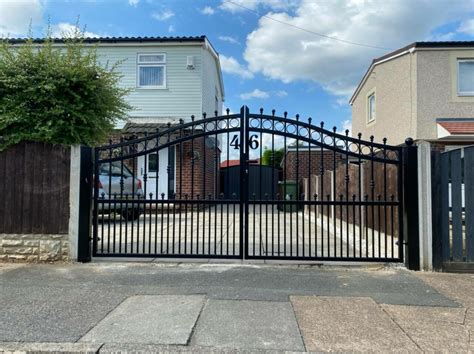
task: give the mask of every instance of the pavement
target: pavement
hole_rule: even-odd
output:
[[[23,265],[0,263],[0,352],[102,352],[309,352],[437,352],[474,353],[474,274],[460,274],[411,272],[402,268],[368,265],[362,267],[207,263],[97,262],[86,264]]]

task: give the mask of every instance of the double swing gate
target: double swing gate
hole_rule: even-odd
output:
[[[348,136],[348,131],[325,130],[323,124],[313,125],[311,119],[275,115],[275,111],[252,113],[244,106],[238,113],[191,118],[130,140],[124,139],[95,149],[93,208],[93,255],[103,257],[143,257],[329,260],[398,262],[403,260],[403,192],[402,186],[403,147],[375,143],[372,136],[368,141]]]

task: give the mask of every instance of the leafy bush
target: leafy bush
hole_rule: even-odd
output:
[[[96,47],[85,44],[82,32],[77,31],[65,39],[61,45],[55,43],[49,34],[40,44],[30,38],[24,43],[15,45],[5,40],[0,40],[0,150],[24,140],[30,140],[64,144],[82,144],[93,146],[103,141],[114,127],[117,120],[126,118],[127,112],[131,107],[124,101],[128,91],[118,86],[120,76],[116,71],[117,63],[111,66],[98,64]]]
[[[262,155],[262,160],[261,164],[263,165],[272,166],[278,168],[279,168],[284,156],[284,152],[285,152],[284,148],[277,149],[273,151],[273,162],[272,159],[272,150],[270,149],[265,148]]]

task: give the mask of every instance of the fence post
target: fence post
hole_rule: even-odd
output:
[[[420,251],[420,269],[427,271],[431,271],[433,268],[433,242],[432,238],[433,230],[432,207],[432,180],[431,157],[431,146],[429,142],[425,141],[421,141],[417,143],[418,155],[418,189],[419,195],[418,199],[419,205],[419,229]]]
[[[407,268],[411,270],[420,270],[420,259],[419,220],[418,182],[418,157],[417,148],[412,138],[406,138],[403,150],[403,159],[404,163],[403,170],[403,185],[404,225],[405,263]]]
[[[93,175],[92,148],[81,146],[80,171],[80,190],[79,194],[78,243],[78,256],[77,260],[80,262],[91,262],[91,215]]]
[[[443,199],[442,184],[441,153],[438,151],[431,151],[431,171],[432,201],[432,218],[433,222],[432,233],[433,269],[438,271],[442,270],[442,235],[441,237],[443,220],[442,205]]]

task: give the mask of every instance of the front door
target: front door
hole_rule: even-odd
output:
[[[168,160],[169,154],[168,149],[162,149],[162,150],[139,157],[140,177],[143,183],[143,189],[146,194],[146,199],[162,199],[162,193],[164,193],[164,198],[168,199],[169,185]]]

